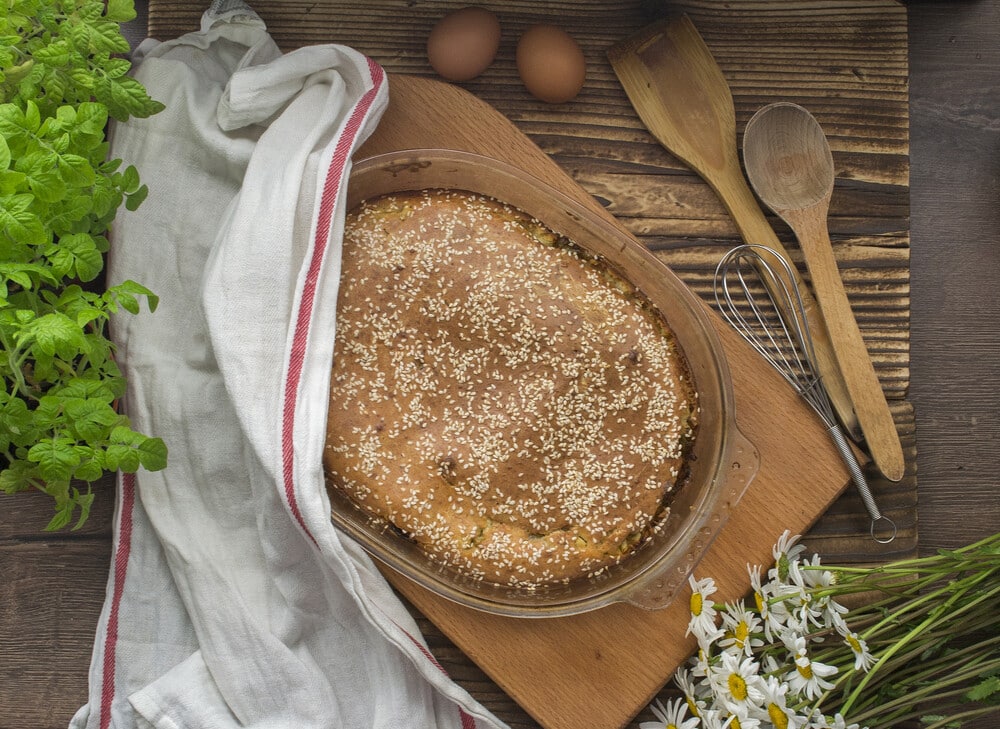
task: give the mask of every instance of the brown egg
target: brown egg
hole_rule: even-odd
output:
[[[451,81],[467,81],[481,74],[493,61],[499,47],[501,31],[498,19],[492,12],[479,7],[466,7],[444,16],[432,29],[427,42],[427,55],[431,66],[442,77]]]
[[[563,103],[575,97],[582,88],[586,73],[586,65],[582,49],[569,34],[559,28],[549,25],[536,25],[527,29],[521,37],[516,50],[516,63],[522,81],[529,92],[538,99],[551,103]]]

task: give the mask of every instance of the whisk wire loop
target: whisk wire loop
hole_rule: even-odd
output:
[[[828,396],[814,365],[815,353],[804,304],[790,264],[784,257],[769,247],[747,243],[732,249],[722,258],[715,271],[714,290],[716,305],[724,317],[752,347],[767,360],[813,409],[829,431],[838,451],[845,462],[872,521],[871,532],[876,541],[887,544],[896,536],[895,524],[879,510],[861,469],[837,421]],[[876,523],[888,527],[888,537],[876,535]]]

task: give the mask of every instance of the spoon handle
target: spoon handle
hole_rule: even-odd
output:
[[[810,327],[815,353],[815,366],[822,378],[831,404],[844,430],[854,439],[860,441],[863,429],[856,413],[857,403],[853,399],[833,343],[835,339],[831,335],[821,309],[798,273],[793,267],[794,282],[801,293],[804,311]],[[705,177],[726,207],[745,242],[765,246],[779,253],[788,261],[792,260],[764,215],[740,169],[738,159],[734,154],[729,164],[730,172]],[[777,261],[766,261],[777,270],[782,270]]]
[[[826,205],[819,205],[794,213],[784,212],[786,219],[795,231],[800,243],[817,301],[822,312],[839,366],[852,401],[872,459],[886,479],[897,482],[904,475],[905,461],[897,429],[869,353],[850,305],[832,248],[826,222]]]

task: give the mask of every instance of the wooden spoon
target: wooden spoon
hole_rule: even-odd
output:
[[[748,185],[741,169],[738,155],[734,104],[728,84],[709,49],[688,17],[683,15],[651,25],[612,47],[607,54],[614,70],[645,126],[662,145],[701,176],[714,190],[727,209],[745,242],[762,245],[783,254],[784,250]],[[857,440],[862,434],[830,343],[825,324],[814,300],[795,272],[796,282],[801,292],[814,343],[817,369],[823,377],[829,398],[845,431]]]
[[[905,462],[896,427],[845,291],[829,236],[827,221],[835,175],[832,154],[822,128],[806,109],[792,103],[775,103],[760,109],[749,121],[744,132],[743,153],[748,178],[761,200],[790,226],[798,238],[838,363],[873,460],[886,478],[897,482],[903,475]]]

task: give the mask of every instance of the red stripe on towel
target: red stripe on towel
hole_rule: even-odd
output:
[[[119,611],[124,588],[131,547],[135,486],[135,474],[124,474],[122,478],[121,501],[118,529],[118,541],[115,549],[113,590],[105,638],[99,729],[107,729],[111,721],[111,710],[115,695],[115,669],[118,632]]]
[[[315,541],[302,516],[295,493],[294,466],[294,447],[293,443],[295,410],[306,350],[309,338],[318,277],[329,245],[329,233],[345,170],[358,134],[367,115],[384,82],[384,71],[377,63],[367,58],[373,86],[357,102],[337,143],[325,179],[321,195],[313,249],[303,288],[292,344],[285,384],[282,443],[283,473],[286,497],[292,514],[302,529]]]
[[[359,101],[353,110],[343,133],[336,146],[325,178],[321,197],[313,250],[302,293],[285,383],[282,444],[283,472],[285,491],[291,512],[304,532],[316,541],[304,521],[296,499],[294,473],[294,427],[295,409],[309,335],[318,279],[329,244],[329,233],[344,172],[361,126],[385,80],[383,68],[371,59],[367,59],[373,86]],[[462,729],[476,729],[476,720],[458,705]],[[444,673],[444,668],[420,642],[404,630],[406,634],[428,659]]]
[[[422,642],[418,640],[407,631],[396,624],[396,627],[400,629],[414,644],[432,664],[438,668],[441,672],[447,675],[447,672],[436,658],[426,647]],[[462,706],[456,704],[460,717],[462,729],[476,729],[476,722],[474,717],[466,712]]]

